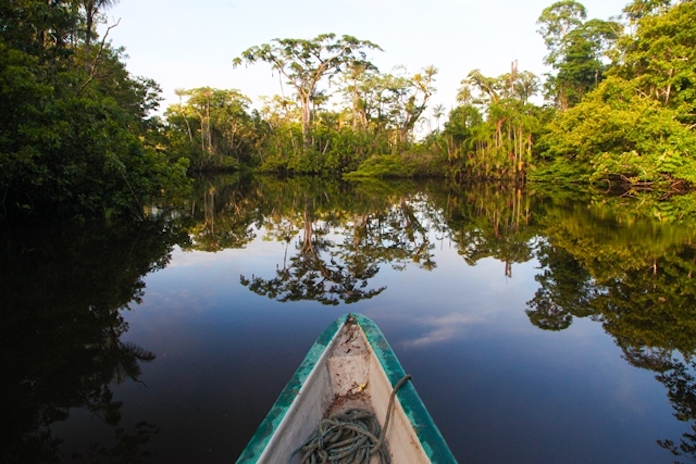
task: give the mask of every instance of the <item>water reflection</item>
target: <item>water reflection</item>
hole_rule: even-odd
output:
[[[209,398],[215,409],[233,381],[247,421],[259,384],[240,379],[241,373],[254,369],[257,382],[269,381],[262,357],[277,359],[277,346],[263,339],[264,356],[252,345],[256,316],[290,347],[297,337],[271,325],[289,308],[277,302],[310,301],[332,306],[353,303],[360,309],[379,307],[389,318],[420,322],[418,329],[403,328],[401,343],[413,356],[432,352],[444,357],[475,356],[518,344],[519,327],[464,343],[461,339],[519,315],[528,333],[571,338],[573,323],[582,318],[601,326],[621,350],[625,364],[651,372],[666,392],[676,418],[692,429],[682,436],[654,437],[657,452],[696,458],[696,229],[689,213],[694,197],[678,197],[667,203],[649,199],[638,203],[584,194],[574,198],[570,192],[527,192],[502,185],[452,186],[442,182],[374,182],[353,184],[309,178],[292,179],[219,177],[199,181],[193,196],[163,219],[139,224],[79,224],[3,228],[0,267],[0,289],[4,303],[0,357],[6,375],[0,387],[3,414],[0,443],[5,462],[47,462],[73,459],[64,454],[54,427],[80,407],[110,426],[109,440],[75,452],[76,461],[145,461],[151,439],[170,424],[126,413],[115,384],[140,382],[142,368],[158,354],[172,349],[165,339],[189,340],[178,352],[192,352],[189,366],[178,364],[170,351],[168,370],[215,365],[215,376],[229,375],[211,395],[201,370],[172,377],[185,378],[192,397]],[[487,286],[485,270],[493,268],[505,283],[515,282],[537,264],[535,284],[523,298],[492,301],[480,311],[457,311],[462,301],[473,302],[447,273],[477,266],[478,274],[469,273],[466,290],[492,299],[493,285]],[[155,322],[171,321],[168,334],[158,323],[147,329],[159,335],[138,346],[126,340],[125,310],[148,298]],[[199,275],[182,265],[160,281],[160,295],[145,295],[144,276],[168,265],[175,246],[200,263],[216,262]],[[398,313],[410,295],[431,291],[424,282],[444,281],[435,299],[443,308]],[[431,389],[452,389],[450,403],[460,396],[459,388],[486,369],[512,370],[512,365],[490,366],[485,362],[503,358],[480,356],[466,378],[450,377],[464,383]],[[175,315],[165,310],[183,285],[187,296]],[[217,299],[216,316],[228,322],[206,321],[207,301]],[[512,404],[518,392],[509,387],[499,397]],[[485,309],[496,305],[506,307],[494,317]],[[166,361],[163,357],[147,367],[154,371]],[[164,392],[162,404],[190,404],[171,401]],[[167,378],[160,385],[183,385]],[[201,336],[207,339],[206,349],[198,347]],[[572,355],[558,363],[574,364]],[[423,363],[438,368],[429,357]],[[219,431],[229,443],[227,429]],[[268,403],[257,406],[265,413]],[[149,341],[160,343],[160,352]]]
[[[61,437],[53,435],[53,426],[67,419],[74,408],[84,408],[113,429],[113,435],[109,444],[95,443],[88,449],[74,452],[73,458],[91,463],[99,456],[134,462],[145,456],[144,446],[157,431],[157,427],[143,420],[134,426],[121,424],[122,402],[113,396],[112,384],[138,380],[141,374],[141,363],[153,361],[156,355],[135,343],[121,341],[121,336],[129,329],[121,313],[133,302],[139,302],[144,292],[143,276],[167,265],[173,243],[183,240],[166,223],[114,224],[73,222],[68,224],[15,226],[4,224],[0,238],[0,290],[4,307],[0,329],[0,363],[3,367],[3,380],[0,384],[0,400],[3,413],[0,432],[2,462],[57,462],[66,458],[61,449]]]
[[[371,285],[384,265],[402,271],[413,265],[430,272],[438,267],[433,250],[435,242],[448,240],[470,267],[489,257],[502,263],[504,276],[512,278],[515,263],[539,262],[538,287],[526,310],[530,322],[540,329],[554,331],[566,330],[576,318],[589,318],[597,322],[612,336],[632,366],[653,371],[657,380],[664,384],[678,420],[689,422],[696,433],[696,394],[693,357],[696,352],[696,287],[693,280],[696,263],[694,229],[678,221],[689,217],[660,202],[627,203],[626,199],[609,199],[583,194],[573,199],[568,192],[550,196],[540,192],[529,193],[499,185],[486,185],[454,190],[442,184],[374,183],[354,185],[306,178],[283,181],[267,179],[236,184],[226,201],[220,197],[221,188],[209,184],[206,191],[215,201],[204,199],[206,218],[188,229],[199,250],[244,246],[261,230],[265,239],[285,244],[285,253],[272,275],[241,275],[240,282],[253,292],[283,302],[311,299],[330,306],[375,298],[387,291],[387,285]],[[454,328],[469,316],[443,316],[445,324],[409,344],[418,347],[451,337]],[[676,454],[695,454],[696,435],[685,433],[677,444],[672,440],[657,440],[660,445]],[[691,205],[680,196],[675,204]],[[203,237],[217,237],[212,244]]]
[[[482,259],[492,257],[504,263],[504,275],[511,278],[513,264],[526,262],[532,259],[535,239],[539,231],[532,223],[532,198],[513,186],[492,183],[474,186],[460,192],[444,191],[435,191],[432,195],[436,203],[445,213],[446,226],[453,241],[457,244],[458,252],[469,265],[473,266]]]
[[[435,215],[435,208],[421,197],[396,189],[387,196],[374,194],[364,190],[357,196],[346,194],[347,186],[319,179],[307,186],[307,179],[291,179],[281,185],[265,184],[258,190],[265,204],[273,205],[273,209],[265,216],[262,225],[266,232],[265,239],[284,242],[286,246],[283,262],[278,264],[274,277],[266,278],[254,275],[240,277],[241,283],[257,294],[281,301],[313,300],[328,305],[348,304],[372,298],[382,293],[387,287],[370,288],[370,282],[380,270],[380,265],[388,265],[395,269],[404,269],[407,263],[414,263],[427,271],[435,268],[429,229],[423,222],[427,217]]]
[[[379,295],[386,287],[368,289],[369,279],[375,276],[379,270],[376,263],[357,249],[351,250],[327,238],[331,230],[331,221],[319,221],[315,219],[316,213],[311,202],[307,199],[300,218],[281,218],[279,222],[268,223],[269,236],[286,242],[286,252],[283,264],[276,271],[276,277],[265,279],[252,275],[251,280],[241,275],[240,282],[255,293],[282,301],[314,300],[324,304],[338,305],[341,301],[351,303]],[[296,253],[287,259],[287,250],[295,231],[302,226],[299,238],[294,246]]]
[[[255,236],[253,225],[260,220],[258,208],[259,198],[252,189],[252,184],[242,179],[238,176],[219,176],[217,177],[200,179],[195,185],[193,194],[184,207],[176,216],[177,221],[187,230],[190,236],[190,241],[181,244],[182,248],[189,251],[196,250],[212,252],[230,248],[241,248],[248,244]]]
[[[630,227],[621,224],[621,220],[607,221],[614,210],[596,205],[588,209],[552,209],[542,216],[544,240],[536,252],[542,271],[536,278],[540,285],[533,299],[528,302],[527,314],[534,325],[546,330],[563,330],[570,326],[574,318],[588,317],[602,324],[605,331],[612,336],[624,354],[624,358],[633,366],[655,372],[657,380],[664,384],[678,420],[691,423],[692,430],[696,432],[696,385],[694,381],[696,346],[696,286],[693,278],[696,270],[696,245],[692,230],[669,223],[658,223],[630,216],[623,218]],[[693,455],[696,450],[696,433],[685,433],[677,445],[671,440],[657,440],[660,445],[678,455]]]

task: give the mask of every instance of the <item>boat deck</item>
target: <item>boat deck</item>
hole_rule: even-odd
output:
[[[300,463],[301,457],[297,451],[317,428],[321,420],[333,414],[354,408],[363,409],[373,413],[383,428],[393,387],[406,375],[381,332],[373,322],[361,315],[347,315],[347,317],[337,320],[325,330],[313,346],[240,457],[237,463],[276,463],[281,462]],[[396,396],[385,438],[386,447],[391,463],[457,463],[409,381],[405,383]]]

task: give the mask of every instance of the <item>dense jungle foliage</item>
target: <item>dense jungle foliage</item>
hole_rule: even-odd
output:
[[[465,178],[589,182],[608,187],[678,189],[696,181],[694,121],[694,92],[696,77],[693,67],[696,39],[696,3],[690,1],[636,0],[625,7],[622,16],[611,20],[588,19],[584,5],[572,0],[563,0],[544,9],[536,23],[549,51],[544,63],[552,69],[543,79],[512,64],[510,72],[496,77],[486,76],[474,68],[462,81],[457,104],[446,116],[443,104],[429,108],[438,70],[432,65],[413,75],[401,67],[385,74],[367,59],[367,51],[380,51],[378,45],[349,36],[321,35],[311,40],[279,39],[244,50],[234,61],[234,65],[265,63],[282,76],[295,98],[275,96],[261,101],[261,109],[250,110],[251,101],[239,91],[203,88],[180,90],[181,102],[169,107],[166,114],[173,152],[189,158],[196,168],[255,166],[269,172],[302,174],[313,173],[387,177],[444,176],[461,180]]]
[[[442,104],[430,108],[438,70],[432,64],[413,74],[401,66],[387,73],[378,70],[368,54],[382,51],[377,44],[346,35],[323,34],[311,39],[278,39],[246,49],[233,59],[233,66],[266,64],[281,76],[293,94],[252,102],[241,90],[204,87],[178,90],[180,101],[167,107],[163,119],[152,115],[161,101],[159,85],[150,78],[132,76],[125,68],[123,50],[112,45],[107,36],[118,23],[106,25],[103,13],[115,0],[17,0],[0,5],[0,213],[27,211],[55,214],[111,215],[127,212],[141,214],[145,205],[187,186],[185,172],[254,169],[274,173],[393,177],[440,177],[594,183],[609,188],[683,189],[696,182],[694,92],[696,85],[696,3],[692,1],[635,0],[624,8],[622,15],[612,20],[588,19],[584,5],[572,0],[562,0],[543,10],[536,25],[549,50],[544,62],[551,70],[543,79],[512,64],[510,72],[493,78],[474,69],[462,80],[456,106],[447,115]],[[104,24],[101,36],[96,25]]]
[[[141,213],[143,205],[153,202],[165,193],[186,185],[186,159],[171,163],[155,139],[159,122],[148,114],[158,107],[160,89],[152,79],[130,75],[123,64],[123,50],[113,47],[108,41],[109,28],[99,39],[95,29],[102,11],[113,3],[107,0],[14,0],[0,3],[0,141],[0,217],[8,214],[9,210],[25,210],[52,215]]]

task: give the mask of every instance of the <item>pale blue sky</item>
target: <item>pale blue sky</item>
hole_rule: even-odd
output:
[[[461,81],[470,70],[478,68],[486,75],[498,75],[509,71],[511,61],[517,59],[521,70],[529,70],[539,75],[545,72],[542,61],[546,51],[543,41],[536,31],[536,20],[544,8],[552,4],[553,0],[516,1],[512,0],[371,0],[261,0],[242,2],[235,0],[120,0],[120,4],[106,12],[110,22],[121,19],[120,25],[111,31],[110,37],[115,45],[125,46],[128,56],[128,68],[134,74],[153,78],[163,87],[165,100],[163,107],[176,101],[174,89],[206,86],[238,89],[256,101],[260,95],[280,94],[277,74],[274,78],[268,65],[258,64],[246,69],[232,67],[232,59],[248,47],[266,42],[274,38],[311,38],[321,33],[347,34],[377,43],[385,51],[372,53],[373,62],[386,73],[396,65],[405,65],[411,73],[431,64],[439,69],[436,84],[438,91],[431,103],[452,107]],[[606,19],[620,13],[627,0],[584,0],[590,18]]]

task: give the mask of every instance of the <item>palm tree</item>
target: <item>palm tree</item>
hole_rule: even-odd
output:
[[[440,123],[439,125],[440,118],[444,117],[445,106],[441,104],[437,104],[433,109],[433,117],[435,118],[436,122],[436,131],[439,132],[440,130]]]

